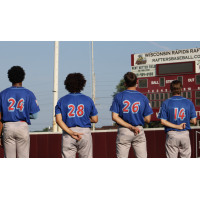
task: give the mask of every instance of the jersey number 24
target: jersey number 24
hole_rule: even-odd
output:
[[[9,98],[8,101],[10,104],[8,108],[9,113],[10,112],[14,112],[15,111],[15,107],[14,107],[16,103],[16,100],[13,98]],[[16,109],[17,109],[21,112],[23,112],[24,106],[24,99],[22,98],[18,101],[17,105]]]

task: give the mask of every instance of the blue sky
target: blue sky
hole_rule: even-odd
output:
[[[37,120],[32,120],[30,131],[39,130],[52,125],[53,105],[53,79],[54,57],[54,41],[49,41],[39,42],[34,41],[30,42],[23,41],[23,42],[18,41],[2,42],[0,44],[0,64],[1,68],[0,79],[0,91],[12,85],[8,80],[7,75],[8,69],[14,65],[20,65],[25,69],[26,75],[23,86],[33,91],[37,98],[41,109]],[[193,48],[200,47],[200,42],[190,41],[189,42],[183,41],[176,42],[172,41],[159,42],[157,41],[120,41],[94,41],[94,69],[96,76],[96,98],[101,98],[96,100],[97,107],[99,114],[99,121],[96,126],[99,127],[112,124],[111,115],[109,109],[112,102],[112,98],[111,96],[115,90],[115,87],[126,72],[131,70],[131,54],[138,53],[144,53],[169,50]],[[87,83],[83,93],[91,97],[91,41],[61,41],[59,44],[59,98],[67,94],[63,83],[68,73],[78,72],[83,73],[87,81]]]
[[[96,97],[101,99],[96,100],[97,108],[99,112],[99,118],[98,127],[105,125],[111,125],[112,122],[109,110],[112,100],[111,96],[115,90],[116,85],[126,72],[131,70],[131,54],[138,53],[146,53],[156,51],[160,51],[200,47],[200,43],[193,40],[199,40],[199,34],[195,27],[197,27],[195,19],[190,17],[197,12],[198,6],[194,7],[192,3],[181,5],[180,14],[176,8],[180,6],[179,2],[167,3],[160,10],[160,1],[153,1],[138,2],[127,0],[122,3],[119,1],[60,1],[43,1],[35,0],[32,4],[21,0],[17,1],[6,1],[2,2],[0,15],[1,21],[0,46],[0,91],[11,85],[7,78],[7,70],[14,65],[20,65],[26,70],[26,76],[23,86],[33,91],[37,97],[41,110],[37,120],[33,120],[29,130],[39,130],[52,125],[53,101],[53,78],[54,56],[54,41],[61,41],[59,45],[59,98],[67,93],[64,88],[63,82],[68,73],[75,72],[82,72],[87,80],[87,83],[83,93],[91,97],[91,41],[94,40],[94,66],[96,77]],[[187,16],[181,13],[183,9],[187,9]]]

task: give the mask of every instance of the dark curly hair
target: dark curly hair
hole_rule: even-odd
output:
[[[25,72],[23,68],[19,66],[15,66],[11,67],[8,71],[8,77],[10,82],[12,82],[12,84],[19,83],[20,83],[24,80],[25,76]]]
[[[71,93],[80,92],[85,87],[86,81],[84,77],[81,73],[70,73],[72,74],[68,74],[68,77],[67,75],[65,82],[64,80],[65,89],[69,91]]]

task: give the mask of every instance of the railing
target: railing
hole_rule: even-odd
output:
[[[61,144],[62,132],[30,132],[30,158],[61,158]],[[116,153],[115,144],[117,132],[117,129],[113,130],[104,130],[92,131],[93,143],[93,158],[116,158]],[[163,128],[148,128],[144,129],[147,141],[147,150],[148,158],[165,158],[165,144],[166,136]],[[200,141],[200,127],[194,126],[190,131],[190,137],[192,153],[191,156],[193,158],[197,158],[200,153],[199,143]],[[132,147],[130,149],[129,156],[131,159],[135,157]],[[2,148],[0,148],[0,157],[4,158],[4,152]]]

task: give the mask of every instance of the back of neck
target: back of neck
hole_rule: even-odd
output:
[[[13,87],[22,87],[22,83],[23,82],[19,83],[12,84]]]
[[[127,87],[127,90],[135,90],[136,92],[136,87]]]

